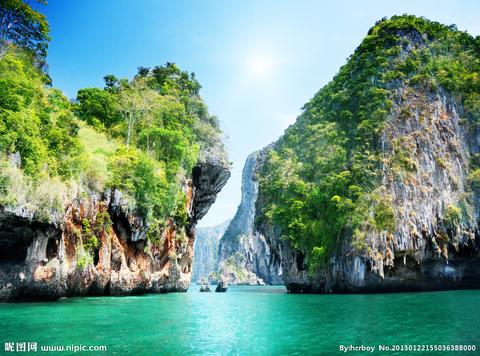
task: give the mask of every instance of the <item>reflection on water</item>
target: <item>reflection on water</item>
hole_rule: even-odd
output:
[[[198,293],[199,286],[192,285],[188,293],[179,293],[130,297],[73,298],[53,303],[0,304],[0,345],[8,341],[36,341],[40,344],[66,344],[107,345],[110,351],[122,353],[159,352],[170,354],[188,353],[203,354],[277,354],[282,353],[317,354],[321,350],[332,353],[337,352],[339,345],[360,344],[368,345],[389,344],[473,344],[480,339],[478,324],[480,319],[480,291],[460,291],[425,293],[379,294],[369,295],[288,295],[283,287],[230,287],[227,293]]]

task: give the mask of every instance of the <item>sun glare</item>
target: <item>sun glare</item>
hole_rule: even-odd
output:
[[[271,74],[274,64],[273,59],[267,55],[263,54],[256,54],[249,58],[248,63],[248,69],[250,76],[256,79],[262,79],[266,78]]]

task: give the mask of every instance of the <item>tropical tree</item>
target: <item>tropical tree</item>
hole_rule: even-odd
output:
[[[49,38],[49,26],[44,15],[32,9],[31,5],[20,0],[0,0],[0,59],[3,58],[8,50],[12,45],[21,47],[33,53],[39,68],[45,69],[46,66],[45,61]],[[43,5],[47,5],[45,0],[34,0],[33,2]]]
[[[117,122],[117,118],[115,104],[115,97],[111,92],[97,88],[86,88],[78,91],[77,98],[77,113],[80,118],[90,124],[98,128],[108,128]]]
[[[148,116],[153,114],[157,110],[159,94],[148,86],[146,81],[142,79],[138,79],[126,85],[123,85],[122,89],[118,92],[117,109],[126,124],[126,144],[128,150],[131,142],[134,127],[140,119],[144,119]]]

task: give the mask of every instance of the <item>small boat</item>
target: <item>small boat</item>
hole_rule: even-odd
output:
[[[208,282],[205,278],[202,278],[199,284],[201,285],[200,290],[200,292],[211,292],[209,283]]]
[[[226,292],[228,288],[228,284],[227,281],[222,278],[218,281],[218,284],[215,290],[215,292]]]
[[[200,292],[211,292],[210,287],[208,284],[202,284],[200,288]]]

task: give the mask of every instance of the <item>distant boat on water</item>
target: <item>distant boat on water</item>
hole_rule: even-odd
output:
[[[217,286],[215,290],[215,292],[226,292],[228,288],[228,284],[227,280],[222,277],[219,281]]]

